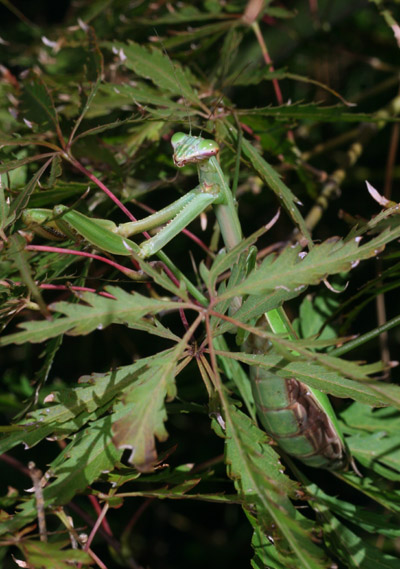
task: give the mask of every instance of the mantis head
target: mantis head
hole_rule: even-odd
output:
[[[67,237],[61,231],[54,220],[54,213],[51,209],[37,208],[33,209],[26,209],[22,211],[21,217],[22,223],[36,234],[42,237],[53,240],[63,241]]]
[[[215,141],[209,140],[179,132],[172,135],[171,142],[174,151],[173,158],[174,162],[177,167],[182,167],[189,163],[198,163],[208,159],[213,156],[217,155],[219,151],[219,146]]]

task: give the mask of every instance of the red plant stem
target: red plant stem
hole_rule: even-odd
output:
[[[97,498],[93,495],[89,495],[88,497],[94,509],[99,517],[102,513],[102,509]],[[111,529],[105,517],[104,517],[101,524],[108,535],[113,536]]]
[[[78,161],[75,158],[69,157],[69,161],[79,170],[83,173],[98,186],[101,190],[105,192],[108,197],[124,212],[131,221],[137,221],[133,215],[111,191],[93,174],[89,171]]]
[[[102,291],[97,291],[96,289],[88,287],[67,285],[55,285],[42,283],[37,286],[42,289],[53,290],[62,290],[82,292],[92,292],[105,297],[115,300],[116,298],[115,296],[109,293]],[[15,282],[15,285],[23,284]]]
[[[87,552],[100,569],[107,569],[107,567],[95,553],[89,548],[87,551]],[[82,563],[80,563],[78,567],[82,567]]]
[[[86,512],[73,502],[69,502],[66,507],[72,510],[83,520],[91,527],[93,527],[96,521]],[[117,553],[122,554],[121,550],[121,546],[120,542],[106,533],[102,527],[100,527],[99,532],[104,539]],[[131,557],[130,559],[126,560],[128,567],[132,569],[143,569],[140,565],[135,562]]]
[[[272,72],[274,71],[274,67],[265,43],[259,26],[257,22],[253,22],[252,26],[262,52],[263,58],[270,71]],[[279,83],[277,79],[273,77],[272,82],[274,89],[276,98],[279,105],[283,105],[283,98]]]
[[[181,319],[183,325],[186,331],[189,329],[189,326],[184,309],[180,308],[179,311],[179,312]]]
[[[112,266],[129,277],[134,271],[116,263],[107,258],[97,255],[85,252],[57,247],[37,245],[27,245],[25,249],[29,250],[71,254],[72,255],[87,257],[99,260]],[[172,282],[177,286],[179,286],[179,282],[167,266],[163,263],[165,272]],[[181,312],[182,323],[186,330],[188,326],[186,318]],[[41,285],[42,288],[49,288],[53,286],[55,290],[56,285]],[[101,293],[99,294],[107,295],[107,293]],[[110,298],[115,298],[111,295],[109,295]],[[76,286],[76,291],[80,288]],[[86,287],[81,287],[84,291]],[[73,287],[65,287],[69,288],[73,289]]]
[[[263,58],[270,71],[272,72],[274,71],[274,67],[271,59],[266,45],[259,26],[257,20],[251,24],[262,52]],[[275,93],[276,98],[279,105],[283,105],[283,98],[279,83],[277,79],[273,77],[272,82]],[[287,133],[288,139],[292,142],[294,142],[293,132],[289,130]]]
[[[90,549],[90,546],[97,532],[100,527],[109,508],[109,507],[108,503],[106,503],[101,510],[100,514],[96,521],[84,546],[84,550],[87,551]]]
[[[30,472],[28,468],[23,465],[20,461],[6,454],[0,454],[0,460],[7,463],[15,468],[24,474],[28,477],[31,478]],[[111,530],[106,521],[103,517],[102,523],[104,532],[106,526],[108,529],[106,533],[110,535],[112,540],[112,546],[117,545],[116,551],[120,551],[120,546],[119,542],[116,542],[112,535]],[[107,567],[98,557],[88,546],[86,550],[87,550],[89,554],[95,561],[101,569],[107,569]],[[129,566],[139,568],[138,564],[134,563]],[[93,496],[89,496],[90,499]],[[107,539],[107,536],[104,537]]]
[[[134,271],[116,263],[107,258],[97,255],[80,251],[49,246],[35,245],[27,245],[25,249],[29,250],[71,254],[72,255],[87,257],[99,260],[112,266],[129,277]],[[165,273],[176,286],[179,286],[179,282],[167,266],[163,263]],[[183,312],[180,311],[183,325],[187,330],[188,326],[186,318]],[[40,285],[41,288],[53,288],[55,291],[57,285]],[[86,290],[96,292],[95,290],[84,287],[75,287],[75,290]],[[111,295],[107,293],[99,293],[110,298],[115,298]],[[70,289],[74,290],[74,287],[67,287],[63,285],[66,289]]]
[[[107,258],[103,257],[99,255],[88,253],[87,252],[61,248],[60,247],[56,247],[40,245],[27,245],[26,248],[27,250],[38,251],[51,252],[64,254],[69,254],[73,255],[86,257],[101,261],[110,265],[122,272],[129,275],[133,270],[127,268]]]
[[[251,135],[253,138],[255,140],[259,142],[261,139],[261,137],[260,136],[255,134],[252,128],[245,124],[241,122],[240,121],[240,126],[242,129],[244,131]]]
[[[17,459],[9,455],[4,453],[5,454],[0,454],[0,460],[7,463],[8,464],[28,477],[31,478],[29,469],[21,462]]]

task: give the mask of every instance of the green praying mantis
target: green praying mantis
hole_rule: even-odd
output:
[[[118,226],[111,221],[90,218],[65,206],[57,206],[52,210],[44,209],[24,210],[23,215],[24,223],[43,235],[55,239],[78,234],[97,248],[115,255],[136,255],[142,258],[147,258],[157,253],[209,206],[213,206],[225,245],[228,250],[240,243],[242,234],[235,201],[216,157],[220,148],[215,141],[181,133],[172,135],[171,143],[174,151],[173,158],[177,168],[193,162],[197,165],[199,181],[197,186],[172,204],[140,221],[123,223]],[[349,454],[328,396],[307,386],[294,378],[286,379],[260,367],[252,366],[251,375],[252,389],[259,419],[266,432],[276,441],[283,451],[310,466],[334,470],[345,469],[350,462]],[[283,309],[279,308],[270,311],[263,316],[263,324],[274,333],[293,339],[294,335]],[[128,238],[135,234],[157,227],[166,224],[157,234],[139,245]],[[247,349],[260,354],[268,349],[264,338],[253,336],[247,342]]]

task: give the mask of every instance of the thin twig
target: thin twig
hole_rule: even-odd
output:
[[[29,471],[33,484],[36,502],[37,515],[39,528],[40,541],[47,542],[47,531],[46,526],[44,500],[42,488],[42,480],[43,474],[41,470],[37,469],[35,463],[31,461],[28,464]]]

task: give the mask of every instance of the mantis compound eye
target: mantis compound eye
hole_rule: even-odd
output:
[[[171,144],[174,150],[182,144],[182,140],[183,142],[189,136],[184,133],[180,132],[178,132],[174,134],[171,139]]]

